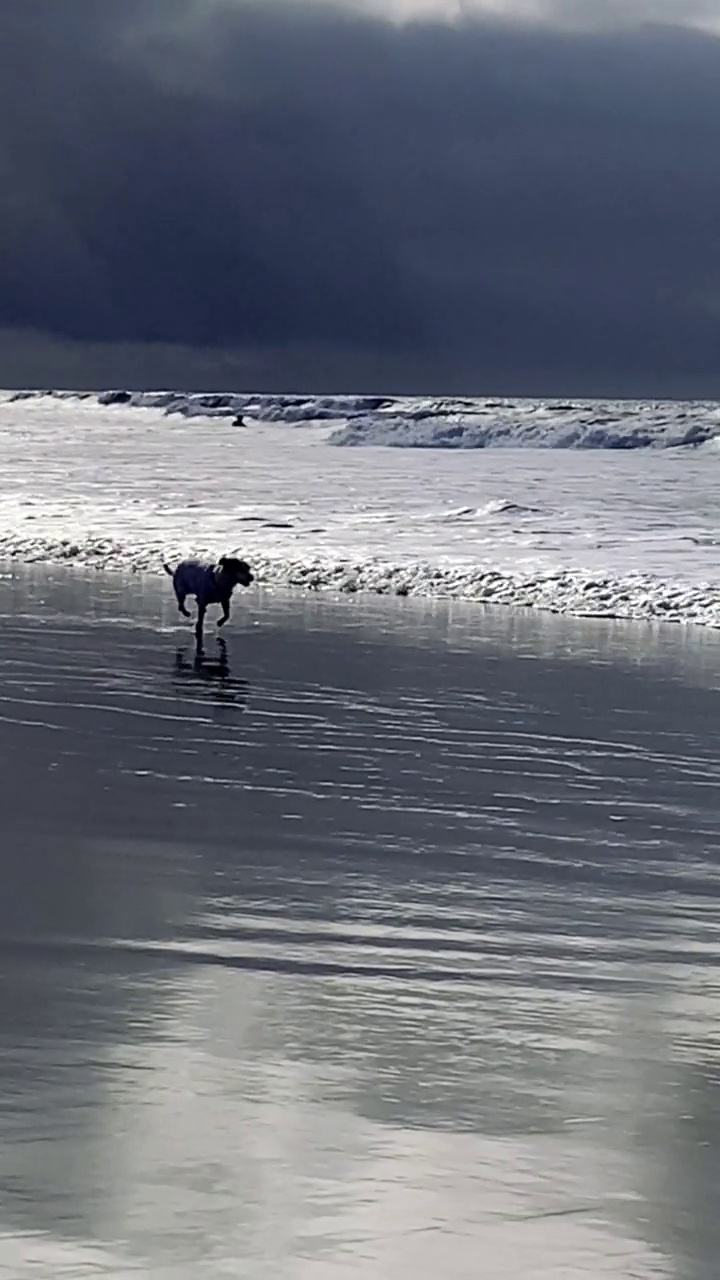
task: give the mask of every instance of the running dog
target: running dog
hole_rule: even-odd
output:
[[[164,569],[172,579],[179,611],[185,617],[191,616],[185,605],[186,596],[195,596],[197,604],[196,636],[201,639],[206,610],[210,604],[221,604],[223,614],[216,625],[221,626],[230,618],[230,599],[236,586],[248,587],[254,580],[254,576],[246,562],[240,559],[222,556],[217,563],[208,564],[193,560],[182,561],[174,570],[164,563]]]

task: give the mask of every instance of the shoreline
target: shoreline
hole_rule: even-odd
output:
[[[437,600],[542,613],[566,618],[670,624],[720,630],[720,585],[672,582],[639,572],[619,578],[588,571],[564,570],[515,573],[465,565],[371,559],[365,561],[307,555],[295,558],[262,554],[249,557],[259,587],[326,594],[330,596],[389,597]],[[40,550],[35,539],[29,546],[8,550],[8,539],[0,536],[0,564],[21,568],[61,566],[87,573],[102,571],[163,576],[162,563],[187,557],[214,560],[216,555],[206,547],[119,547],[102,538],[48,540]]]
[[[715,689],[720,660],[720,628],[685,625],[660,625],[657,620],[563,615],[546,610],[484,604],[439,595],[399,597],[369,592],[344,593],[261,583],[234,595],[231,620],[223,630],[216,630],[214,613],[208,620],[205,637],[207,649],[222,638],[233,649],[253,648],[257,637],[291,627],[299,637],[310,631],[323,640],[332,635],[338,644],[360,640],[369,650],[380,644],[407,651],[409,662],[413,653],[433,646],[463,662],[488,659],[534,664],[537,660],[563,664],[597,665],[661,674],[673,681],[677,676]],[[111,626],[129,634],[149,629],[161,640],[186,646],[194,644],[194,621],[181,619],[166,574],[152,574],[115,565],[91,568],[73,561],[37,562],[27,565],[0,559],[0,614],[11,627],[19,622],[30,630],[47,625],[60,626],[76,635]]]

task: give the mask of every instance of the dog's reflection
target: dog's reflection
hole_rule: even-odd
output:
[[[247,681],[231,676],[226,641],[219,637],[216,642],[217,646],[217,657],[208,657],[201,640],[196,642],[192,660],[187,660],[188,649],[183,647],[177,649],[175,659],[175,674],[184,681],[189,679],[194,684],[205,687],[209,696],[215,700],[225,704],[246,705],[249,694],[249,685]]]

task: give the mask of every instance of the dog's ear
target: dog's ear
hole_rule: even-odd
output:
[[[218,561],[218,563],[221,567],[225,567],[227,563],[227,557],[225,556],[221,556]]]

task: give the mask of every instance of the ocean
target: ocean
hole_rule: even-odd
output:
[[[720,641],[713,555],[715,446],[626,449],[342,447],[329,441],[338,419],[278,423],[171,414],[156,406],[42,397],[0,404],[4,467],[0,488],[0,798],[3,893],[0,897],[0,1275],[16,1280],[192,1280],[403,1279],[557,1280],[569,1276],[714,1280],[720,1250],[718,1084],[720,815],[718,742]],[[259,587],[238,594],[222,634],[208,622],[203,656],[176,609],[161,557],[240,548],[259,571]],[[507,587],[503,608],[478,593],[490,573]],[[555,583],[553,598],[519,604],[541,582]],[[545,511],[546,519],[495,507],[499,502]]]
[[[194,396],[166,393],[138,395],[131,404],[115,393],[109,396],[38,395],[0,398],[3,479],[0,494],[0,555],[22,563],[64,560],[83,566],[162,572],[162,559],[236,551],[250,561],[264,585],[461,599],[554,611],[562,615],[619,617],[720,626],[718,479],[720,459],[720,406],[701,404],[380,401],[366,398]],[[245,426],[235,425],[241,407]]]

